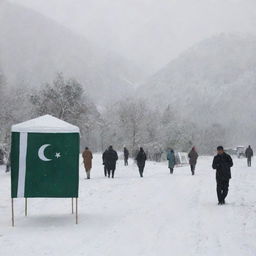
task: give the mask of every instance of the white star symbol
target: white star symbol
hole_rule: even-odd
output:
[[[55,156],[57,159],[61,157],[61,155],[58,151],[58,153],[56,152]]]

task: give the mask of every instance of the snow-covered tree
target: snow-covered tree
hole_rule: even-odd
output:
[[[91,138],[94,137],[94,132],[98,124],[99,114],[96,107],[90,99],[86,95],[82,85],[74,79],[65,79],[62,73],[58,73],[52,83],[49,83],[39,90],[33,92],[30,99],[35,111],[36,115],[50,114],[60,119],[67,121],[80,127],[82,135],[82,139],[83,143],[92,144]]]
[[[82,86],[74,79],[65,80],[62,74],[60,72],[56,77],[51,84],[49,83],[45,85],[45,87],[34,93],[31,97],[31,101],[35,108],[35,112],[39,115],[47,114],[51,114],[61,119],[77,123],[81,120],[81,116],[87,112],[86,99]]]
[[[21,122],[26,120],[32,117],[33,113],[29,99],[30,94],[29,93],[29,89],[23,85],[23,86],[17,88],[13,87],[7,87],[8,85],[7,81],[3,78],[0,82],[1,86],[1,93],[0,98],[1,102],[0,121],[0,141],[8,145],[9,148],[10,140],[10,131],[13,124]]]

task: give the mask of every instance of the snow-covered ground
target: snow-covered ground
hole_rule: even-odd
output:
[[[100,155],[95,155],[93,163],[92,180],[84,180],[85,174],[81,165],[80,176],[79,225],[75,225],[75,217],[71,213],[71,199],[29,199],[28,210],[28,217],[24,217],[24,199],[15,199],[16,226],[11,228],[10,185],[10,176],[0,168],[0,255],[7,256],[11,255],[32,256],[48,255],[55,256],[76,256],[80,255],[93,256],[154,256],[188,256],[192,255],[213,256],[256,256],[256,161],[253,161],[253,168],[247,168],[245,159],[239,160],[234,158],[233,178],[230,183],[230,192],[225,206],[218,206],[215,191],[215,175],[211,167],[212,157],[201,157],[197,167],[196,176],[191,176],[189,167],[176,168],[174,175],[170,175],[166,167],[168,163],[159,163],[147,162],[144,179],[140,178],[135,164],[131,163],[129,167],[124,167],[122,161],[118,163],[115,180],[103,177],[103,168]]]

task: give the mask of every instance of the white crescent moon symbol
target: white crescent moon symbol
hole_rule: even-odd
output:
[[[41,146],[38,151],[38,157],[43,161],[50,161],[53,159],[49,159],[45,157],[44,152],[47,147],[51,145],[49,144],[45,144]]]

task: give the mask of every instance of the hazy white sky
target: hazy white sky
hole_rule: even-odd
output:
[[[103,48],[113,50],[125,57],[133,61],[138,65],[147,65],[149,72],[155,71],[175,57],[180,53],[195,43],[210,36],[224,32],[231,33],[255,33],[256,23],[256,0],[10,0],[12,1],[31,8],[40,12],[56,20],[60,23],[83,35],[96,44]]]

